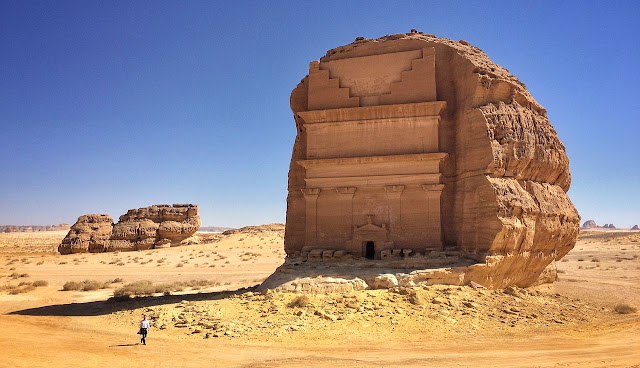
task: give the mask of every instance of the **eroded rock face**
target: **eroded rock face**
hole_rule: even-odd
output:
[[[595,221],[593,220],[589,220],[585,222],[584,222],[582,226],[583,229],[597,228],[598,227]]]
[[[110,215],[102,214],[88,214],[79,217],[76,223],[72,226],[60,245],[58,249],[61,254],[81,253],[92,252],[103,252],[108,245],[112,230],[113,224],[113,220]]]
[[[130,210],[124,215],[120,216],[118,223],[114,225],[111,217],[107,215],[87,215],[81,216],[71,229],[59,247],[59,253],[64,254],[91,252],[96,253],[103,252],[143,250],[160,247],[176,246],[197,232],[201,224],[197,205],[191,204],[175,204],[173,205],[156,205],[148,207]]]
[[[362,39],[330,51],[318,61],[310,63],[310,72],[291,93],[291,105],[297,129],[289,173],[285,246],[288,257],[298,257],[320,249],[343,250],[357,257],[380,258],[380,254],[417,254],[445,249],[455,249],[478,262],[465,273],[465,282],[473,281],[492,288],[514,285],[522,287],[534,284],[546,268],[574,248],[581,219],[567,194],[571,180],[568,157],[544,109],[528,92],[525,85],[505,69],[494,63],[479,49],[463,41],[454,41],[416,32],[386,36],[376,40]]]

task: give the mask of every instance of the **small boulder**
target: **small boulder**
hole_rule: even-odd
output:
[[[391,274],[381,274],[383,275],[376,276],[373,282],[373,288],[376,289],[387,289],[392,288],[398,286],[398,281],[395,275]]]

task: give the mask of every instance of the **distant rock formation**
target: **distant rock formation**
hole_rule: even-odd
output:
[[[582,226],[583,229],[597,228],[598,227],[595,221],[593,220],[589,220],[585,222],[584,222]]]
[[[104,214],[89,214],[80,216],[75,224],[71,228],[59,246],[58,251],[62,254],[82,253],[91,252],[103,252],[108,243],[111,235],[113,223],[111,216]]]
[[[631,229],[632,230],[640,230],[639,226],[638,225],[634,225]]]
[[[265,232],[280,231],[285,230],[285,224],[277,223],[273,223],[271,224],[266,224],[254,226],[246,226],[241,228],[235,229],[230,229],[223,232],[223,235],[230,235],[238,233],[257,234]]]
[[[96,214],[80,216],[60,245],[58,249],[61,254],[82,253],[91,252],[91,253],[144,250],[148,249],[181,245],[184,240],[195,234],[201,224],[197,205],[191,204],[176,204],[172,205],[158,205],[130,210],[119,218],[119,222],[115,224],[110,216],[102,214]]]
[[[232,230],[234,228],[229,227],[209,226],[203,226],[198,230],[201,232],[223,232],[228,230]]]
[[[613,225],[615,224],[605,224],[603,228],[610,229],[615,229],[617,228]]]
[[[52,231],[57,231],[66,230],[70,229],[71,225],[66,223],[61,223],[56,225],[0,225],[0,233],[5,232],[3,233],[18,232],[29,232]]]

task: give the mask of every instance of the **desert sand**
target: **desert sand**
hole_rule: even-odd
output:
[[[640,232],[582,232],[575,248],[558,264],[559,280],[552,286],[524,289],[489,290],[455,286],[437,286],[384,290],[367,290],[345,294],[307,295],[255,291],[251,288],[269,276],[283,261],[283,226],[264,226],[230,234],[198,233],[201,244],[137,252],[61,255],[54,252],[66,232],[10,233],[0,235],[0,367],[91,367],[300,366],[357,366],[361,367],[420,366],[472,367],[479,366],[538,367],[627,367],[640,365],[640,317],[638,313],[620,314],[613,311],[616,304],[640,305]],[[110,300],[115,289],[139,280],[167,283],[207,280],[205,286],[124,301]],[[61,291],[65,282],[87,280],[104,282],[122,278],[103,289],[84,291]],[[152,318],[147,346],[138,345],[137,322],[144,312]],[[21,282],[32,283],[42,279],[48,284],[16,295],[10,291]]]

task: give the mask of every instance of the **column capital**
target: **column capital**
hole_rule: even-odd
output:
[[[403,185],[387,185],[385,186],[385,190],[387,193],[394,192],[402,192],[405,188],[405,186]]]
[[[317,197],[319,194],[321,190],[320,188],[305,188],[301,189],[302,192],[305,197]]]
[[[424,191],[429,192],[440,192],[443,190],[444,186],[444,184],[423,184],[422,187]]]
[[[386,193],[389,198],[400,198],[401,195],[405,188],[405,186],[403,185],[387,185],[383,188],[385,188]]]
[[[336,190],[340,199],[352,199],[356,191],[356,187],[337,187]]]

